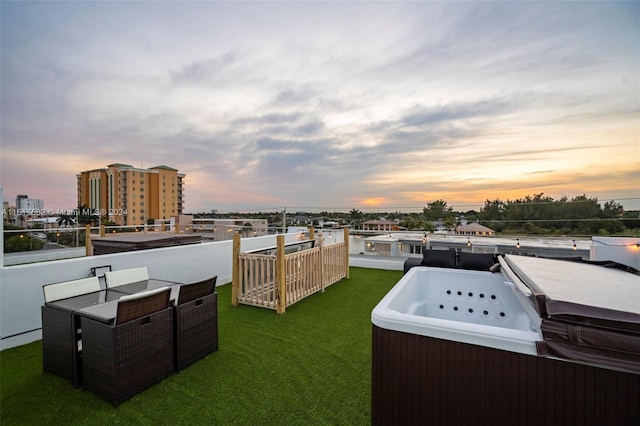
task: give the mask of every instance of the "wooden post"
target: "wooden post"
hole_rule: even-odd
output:
[[[99,235],[100,237],[104,237],[105,235],[105,225],[101,224],[99,228]]]
[[[323,237],[321,236],[320,236],[317,241],[319,249],[320,247],[319,256],[319,265],[320,271],[319,276],[320,274],[321,288],[321,293],[324,293],[325,283],[325,271],[324,254],[324,250]]]
[[[88,224],[85,227],[85,255],[88,256],[92,256],[93,254],[93,249],[91,239],[91,226],[92,225]]]
[[[345,278],[349,279],[349,228],[344,228],[343,232],[343,236],[345,244],[344,257],[345,255]]]
[[[286,307],[286,279],[285,256],[285,238],[284,233],[276,236],[277,241],[276,256],[276,283],[279,295],[277,305],[277,314],[284,314]]]
[[[238,304],[238,297],[240,281],[240,266],[239,257],[241,246],[241,234],[235,233],[233,237],[232,254],[232,305],[235,306]]]
[[[161,224],[161,232],[163,232],[163,234],[166,230],[165,224],[163,221]]]
[[[318,261],[316,265],[314,265],[314,270],[318,270],[320,267],[319,271],[320,271],[319,275],[320,279],[321,292],[324,292],[324,284],[322,271],[323,267],[322,252],[322,248],[320,248],[318,259]],[[309,234],[309,240],[315,240],[315,231],[313,226],[308,226]],[[318,242],[316,242],[314,246],[318,246],[319,248]]]

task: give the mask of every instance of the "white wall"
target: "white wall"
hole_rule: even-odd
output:
[[[4,267],[0,268],[0,349],[21,345],[41,338],[41,314],[40,307],[44,303],[42,286],[47,284],[83,278],[90,275],[90,268],[99,266],[110,265],[115,270],[144,266],[148,268],[150,277],[185,283],[195,282],[217,275],[219,285],[230,283],[232,272],[232,240],[216,242],[207,242],[199,244],[94,256]],[[245,251],[276,246],[276,235],[241,239],[241,250]],[[298,241],[300,234],[285,234],[285,243]]]
[[[590,260],[603,261],[614,261],[634,268],[640,270],[640,244],[640,238],[635,237],[592,237],[592,242],[590,252]]]

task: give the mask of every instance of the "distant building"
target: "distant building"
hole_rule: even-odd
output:
[[[319,223],[320,227],[325,228],[338,228],[340,227],[340,223],[335,221],[328,221],[320,220]]]
[[[399,226],[397,222],[388,220],[370,220],[362,223],[362,230],[379,231],[397,231],[405,229],[405,228]]]
[[[54,216],[50,216],[46,217],[39,217],[31,219],[26,220],[27,227],[32,228],[41,228],[47,230],[58,229],[56,228],[62,227],[58,223],[59,218]]]
[[[4,223],[8,223],[6,224],[12,223],[15,216],[15,210],[16,210],[14,206],[10,206],[9,202],[3,201],[3,217]]]
[[[294,225],[305,225],[309,226],[313,225],[314,220],[311,216],[305,215],[297,215],[290,218],[289,217],[288,222],[292,223]]]
[[[16,198],[16,208],[20,208],[21,204],[22,204],[23,200],[27,200],[28,199],[28,195],[18,195]]]
[[[40,199],[31,199],[26,195],[18,195],[16,198],[16,204],[15,209],[7,210],[7,220],[15,226],[24,227],[32,217],[44,215],[44,200]]]
[[[162,165],[147,169],[137,168],[127,164],[113,163],[105,168],[86,171],[77,174],[77,194],[78,206],[85,206],[110,221],[122,226],[143,225],[150,219],[164,219],[182,214],[184,205],[184,181],[185,175],[170,167]]]
[[[16,207],[19,215],[40,215],[44,210],[44,200],[40,199],[31,199],[26,195],[18,195],[16,199]]]
[[[264,236],[268,234],[268,219],[243,218],[223,219],[192,218],[190,222],[188,221],[189,215],[184,215],[179,218],[179,225],[182,232],[190,232],[203,234],[203,239],[212,239],[216,241],[229,240],[233,238],[234,233],[239,233],[244,237]]]
[[[432,222],[432,223],[435,229],[433,233],[445,235],[446,234],[455,233],[454,229],[447,226],[447,224],[443,221],[440,220]]]
[[[456,229],[456,234],[460,235],[477,236],[488,236],[495,235],[495,231],[489,228],[478,223],[469,223],[467,224],[458,226]]]

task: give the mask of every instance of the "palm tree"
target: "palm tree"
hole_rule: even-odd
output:
[[[97,216],[93,214],[91,209],[85,205],[81,206],[78,206],[78,223],[86,225],[89,224],[94,227],[97,221]]]
[[[71,227],[75,225],[75,221],[74,217],[68,214],[63,214],[58,217],[57,223],[58,227]]]
[[[351,222],[353,223],[354,229],[358,229],[360,227],[363,216],[363,214],[360,210],[356,209],[352,209],[350,212]]]

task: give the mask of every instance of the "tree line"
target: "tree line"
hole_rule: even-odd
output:
[[[637,231],[640,226],[639,211],[625,211],[621,204],[615,201],[608,201],[602,204],[596,199],[582,195],[571,198],[564,196],[557,200],[540,193],[513,200],[487,199],[483,207],[478,211],[457,212],[447,205],[447,202],[441,199],[428,203],[421,213],[405,219],[404,223],[409,229],[423,227],[432,228],[435,221],[443,223],[448,227],[454,227],[462,221],[477,222],[498,232],[506,232],[532,234],[608,235],[621,233],[628,229]]]
[[[498,232],[529,234],[586,235],[604,235],[619,234],[625,232],[637,232],[640,228],[640,211],[625,211],[620,203],[613,201],[608,201],[603,204],[596,198],[581,195],[571,198],[565,196],[555,199],[543,193],[539,193],[512,200],[488,199],[479,210],[458,211],[449,206],[445,200],[441,199],[430,202],[419,212],[364,212],[355,208],[348,212],[337,212],[323,211],[318,213],[296,212],[287,214],[287,225],[300,225],[291,221],[297,216],[307,216],[312,219],[310,225],[318,226],[321,220],[330,220],[355,229],[361,229],[364,222],[376,219],[383,219],[397,221],[399,226],[408,230],[433,231],[440,225],[452,229],[464,222],[477,222]],[[237,217],[252,218],[268,218],[271,226],[281,226],[282,212],[268,212],[236,213],[197,213],[194,217],[224,218]]]

